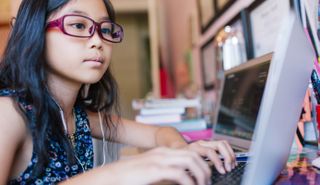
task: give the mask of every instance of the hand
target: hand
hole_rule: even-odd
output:
[[[119,177],[120,181],[117,181],[116,184],[127,184],[134,185],[149,184],[159,182],[165,180],[173,181],[180,184],[187,185],[192,185],[196,184],[203,185],[207,184],[209,181],[211,176],[211,172],[208,165],[204,161],[196,152],[189,150],[178,149],[162,148],[156,148],[145,153],[126,159],[107,165],[109,170],[113,174],[112,178]],[[195,182],[190,175],[190,174],[194,176]]]
[[[199,140],[201,141],[194,142],[185,147],[189,150],[197,152],[200,156],[206,157],[213,162],[216,168],[220,173],[225,174],[227,169],[228,173],[229,172],[233,169],[234,169],[237,164],[235,155],[231,147],[228,143],[227,141],[205,141]],[[221,160],[219,156],[219,153],[224,159],[224,167]]]

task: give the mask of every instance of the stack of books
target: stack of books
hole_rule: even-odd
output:
[[[201,106],[200,99],[180,99],[162,99],[140,100],[134,100],[132,103],[132,107],[139,112],[138,113],[135,118],[136,121],[145,124],[149,124],[161,126],[170,126],[176,128],[184,137],[188,141],[192,141],[202,139],[211,139],[212,135],[211,129],[208,129],[205,119],[201,118]]]

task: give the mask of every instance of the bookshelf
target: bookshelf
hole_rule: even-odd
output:
[[[260,34],[265,30],[272,30],[272,32],[277,33],[279,30],[277,25],[281,25],[281,18],[285,17],[293,3],[301,3],[300,12],[304,11],[304,19],[302,15],[302,21],[307,22],[304,23],[306,31],[310,33],[310,38],[312,41],[319,58],[320,50],[320,45],[317,33],[318,29],[318,15],[317,17],[318,9],[318,1],[298,0],[287,0],[283,1],[269,0],[236,0],[221,13],[217,12],[218,15],[204,31],[199,29],[197,39],[192,48],[192,52],[196,77],[196,83],[203,87],[205,82],[210,80],[203,78],[203,53],[202,48],[210,42],[217,42],[221,29],[244,11],[244,12],[249,29],[245,28],[244,32],[249,32],[245,39],[250,41],[246,43],[248,60],[255,57],[254,53],[257,48],[254,42],[254,36],[257,36],[256,32],[260,38],[259,42],[265,43],[266,47],[255,52],[262,54],[265,51],[272,52],[274,49],[274,44],[278,35],[276,34],[271,38],[267,39]],[[214,88],[208,89],[202,88],[204,98],[213,101],[217,100],[220,89]],[[223,61],[217,53],[214,60],[218,63],[213,66],[219,66]],[[315,66],[319,74],[320,71],[320,65],[319,61],[315,60]],[[265,15],[270,14],[269,18],[263,19],[260,23],[258,19],[262,19],[262,14]],[[217,74],[215,78],[219,79],[217,69],[212,69],[212,72]],[[276,21],[271,16],[277,16]],[[276,22],[274,26],[272,20]],[[263,26],[261,22],[264,22],[265,25]],[[264,31],[266,34],[271,32]],[[220,44],[214,43],[215,46]],[[206,73],[208,73],[208,69],[206,69]],[[198,16],[201,15],[198,11]],[[201,17],[198,17],[199,22]],[[199,27],[201,27],[199,23]]]
[[[2,55],[6,45],[7,39],[9,32],[10,29],[9,22],[11,16],[11,12],[10,11],[11,5],[9,0],[5,0],[0,2],[0,38],[4,38],[0,40],[0,59]]]
[[[159,3],[158,0],[134,0],[136,1],[128,0],[111,0],[112,3],[117,14],[147,13],[148,19],[148,26],[150,39],[149,43],[150,47],[150,53],[151,67],[150,67],[152,86],[152,95],[155,97],[160,97],[160,90],[159,67],[159,39],[158,34],[159,36],[158,29],[159,29],[158,20],[159,17],[158,12]]]
[[[0,24],[3,24],[8,22],[8,20],[10,20],[11,15],[10,8],[11,4],[10,6],[10,0],[4,0],[0,1]]]

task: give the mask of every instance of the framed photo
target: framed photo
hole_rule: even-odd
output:
[[[215,0],[215,3],[216,9],[219,15],[223,14],[235,1],[236,0]]]
[[[11,8],[10,0],[1,0],[0,3],[0,24],[6,24],[10,22],[11,17],[10,6]]]
[[[248,25],[245,19],[246,15],[244,11],[242,11],[238,14],[231,20],[221,28],[216,37],[216,42],[219,42],[219,46],[221,47],[220,54],[223,65],[223,69],[226,70],[246,62],[250,59],[252,55],[250,52],[250,39],[251,41],[250,33],[248,33]]]
[[[9,34],[11,28],[9,23],[0,23],[0,39],[1,37],[0,42],[0,60],[2,56],[5,48],[6,47]]]
[[[217,64],[216,55],[217,47],[215,46],[214,37],[210,39],[201,47],[201,60],[202,70],[203,82],[203,86],[205,90],[211,90],[215,88],[215,82],[217,78]]]
[[[252,37],[253,57],[255,58],[274,51],[275,45],[282,23],[287,16],[290,12],[290,1],[274,1],[258,0],[249,6],[247,10],[248,14],[248,18],[250,22],[250,26]]]
[[[199,17],[200,19],[201,31],[202,33],[206,31],[212,23],[213,22],[216,15],[216,9],[214,0],[197,0],[198,6]]]

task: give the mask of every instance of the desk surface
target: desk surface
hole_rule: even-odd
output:
[[[278,178],[275,183],[277,185],[296,185],[294,184],[301,185],[299,184],[308,185],[320,185],[320,171],[311,166],[311,164],[312,160],[318,157],[317,152],[317,150],[311,149],[306,149],[306,150],[302,152],[298,152],[295,154],[291,154],[288,161],[287,166],[287,168],[283,170]]]

